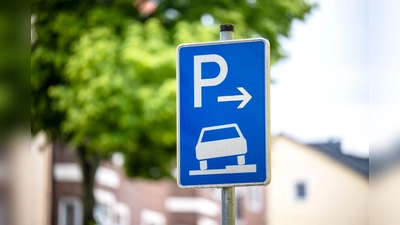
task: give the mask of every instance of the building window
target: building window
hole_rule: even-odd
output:
[[[114,221],[113,225],[127,225],[131,224],[130,221],[130,210],[129,206],[124,203],[120,203],[120,202],[113,205],[113,213]]]
[[[298,182],[296,185],[296,199],[300,200],[304,200],[305,199],[307,194],[306,185],[304,182]]]
[[[244,216],[244,202],[245,192],[244,194],[245,189],[244,187],[242,188],[235,188],[235,224],[239,225],[243,225],[245,223]]]
[[[239,220],[243,219],[243,199],[241,197],[237,197],[236,195],[236,205],[235,203],[236,209],[236,219]]]
[[[75,210],[75,206],[72,204],[67,204],[66,207],[66,224],[74,224],[74,218],[76,217],[74,212]]]
[[[247,187],[248,199],[247,205],[246,205],[248,209],[254,212],[258,212],[262,209],[264,198],[263,193],[263,189],[262,187],[252,186],[251,187]]]
[[[74,197],[63,197],[59,199],[58,220],[58,224],[61,225],[81,225],[82,223],[82,206],[81,202],[78,198]]]
[[[166,217],[161,213],[156,211],[145,209],[141,211],[141,225],[166,225]]]
[[[112,219],[109,207],[107,205],[103,204],[97,203],[94,208],[93,212],[94,220],[95,220],[97,225],[105,225],[110,223],[110,219]]]

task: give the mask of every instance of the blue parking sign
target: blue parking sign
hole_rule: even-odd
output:
[[[183,188],[200,187],[225,187],[234,186],[265,185],[269,183],[271,178],[270,161],[269,82],[269,42],[261,38],[240,40],[187,44],[180,45],[177,49],[177,175],[178,185]]]

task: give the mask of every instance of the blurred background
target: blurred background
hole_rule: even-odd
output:
[[[24,11],[10,6],[0,8],[0,120],[1,124],[0,153],[0,224],[75,225],[100,224],[109,225],[220,225],[220,189],[179,189],[175,182],[176,152],[176,109],[175,50],[178,44],[219,40],[219,24],[230,23],[235,25],[235,39],[261,37],[268,39],[271,45],[271,83],[272,179],[270,186],[236,187],[236,225],[267,224],[350,224],[400,224],[398,211],[400,199],[398,188],[400,179],[400,121],[398,59],[400,32],[394,23],[400,19],[397,10],[400,4],[394,0],[374,1],[354,0],[350,1],[306,0],[284,1],[274,0],[204,1],[182,0],[96,0],[90,1],[32,0],[31,5],[31,41],[26,40],[28,27],[21,20]],[[29,42],[31,46],[30,74],[24,63],[29,54],[22,49]],[[27,105],[30,99],[30,131]]]

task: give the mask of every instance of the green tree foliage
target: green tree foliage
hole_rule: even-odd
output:
[[[0,4],[0,145],[4,145],[4,144],[15,130],[27,129],[30,117],[28,108],[29,102],[29,93],[30,89],[29,70],[30,70],[28,62],[29,53],[25,50],[28,44],[25,39],[26,34],[22,29],[17,29],[24,26],[25,22],[22,22],[20,11],[21,10],[15,11],[14,4]]]
[[[175,50],[178,44],[190,42],[213,41],[219,39],[219,23],[235,23],[235,38],[264,37],[271,42],[271,63],[275,62],[284,56],[279,44],[279,37],[289,35],[290,25],[294,19],[302,20],[314,7],[303,0],[257,0],[226,1],[163,0],[157,4],[153,1],[100,0],[96,1],[72,1],[32,0],[32,13],[36,18],[35,28],[37,39],[31,49],[31,117],[32,133],[44,129],[52,139],[73,145],[77,149],[84,177],[84,191],[85,225],[94,219],[91,214],[94,202],[92,190],[95,171],[100,161],[108,158],[115,151],[125,153],[125,168],[128,175],[156,178],[167,176],[174,165],[176,137],[175,132],[175,90]],[[202,25],[201,18],[208,19],[209,26]]]

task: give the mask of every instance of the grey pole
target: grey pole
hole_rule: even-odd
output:
[[[227,40],[233,40],[234,38],[234,25],[230,24],[222,24],[224,25],[220,25],[220,41]]]
[[[225,188],[221,188],[221,199],[222,225],[235,225],[235,188],[233,187],[229,187]],[[220,41],[227,40],[233,40],[234,38],[234,25],[230,24],[224,24],[220,25]]]
[[[235,225],[235,188],[233,187],[225,187],[227,188],[222,188],[221,193],[222,199],[221,197],[222,213],[222,225]]]

